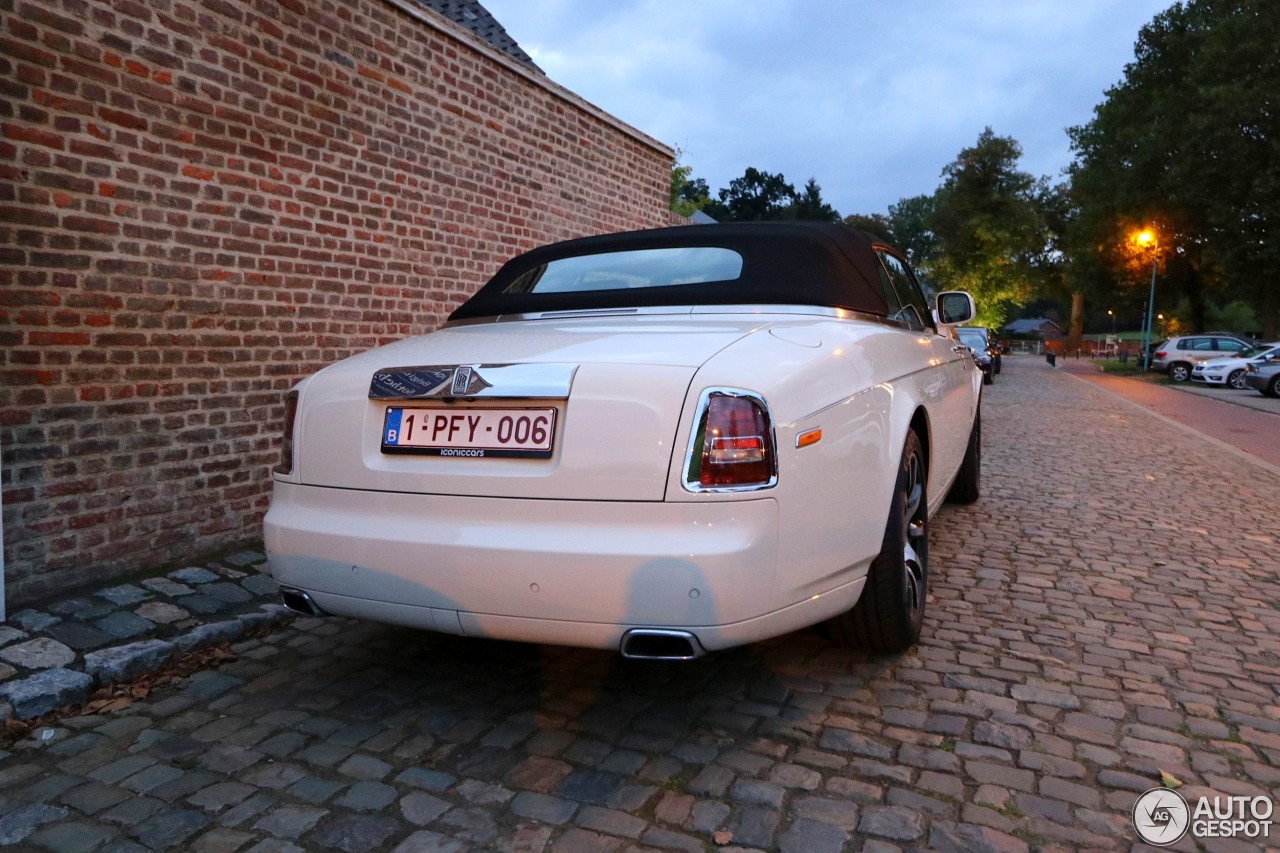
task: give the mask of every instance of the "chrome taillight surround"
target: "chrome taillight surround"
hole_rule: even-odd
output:
[[[292,474],[294,467],[294,446],[295,422],[297,414],[299,398],[299,391],[296,387],[286,395],[280,460],[273,469],[273,473],[285,476]]]
[[[704,390],[700,395],[691,433],[685,456],[681,480],[684,490],[693,493],[727,493],[757,491],[774,487],[778,482],[777,444],[772,415],[764,398],[755,392],[742,389],[726,387],[712,387]],[[764,423],[764,451],[767,455],[767,476],[752,482],[732,485],[704,485],[701,481],[702,468],[706,458],[706,433],[709,414],[713,399],[719,396],[739,398],[749,401],[763,417]]]

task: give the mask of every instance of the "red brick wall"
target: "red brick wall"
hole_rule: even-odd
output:
[[[569,236],[670,223],[666,205],[672,151],[520,68],[455,25],[422,11],[426,23],[389,0],[0,0],[0,402],[6,582],[11,605],[81,583],[257,540],[268,500],[285,390],[298,378],[348,354],[434,327],[509,256],[530,246]]]

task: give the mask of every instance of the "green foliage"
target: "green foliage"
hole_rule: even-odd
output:
[[[851,214],[843,218],[844,224],[880,238],[891,245],[898,247],[898,244],[894,238],[892,225],[886,216],[879,214]]]
[[[1002,326],[1011,307],[1028,301],[1047,261],[1051,244],[1044,208],[1044,199],[1053,197],[1046,183],[1017,168],[1022,150],[1014,138],[997,136],[988,126],[973,146],[962,150],[956,160],[943,169],[943,183],[928,202],[913,199],[891,209],[891,216],[902,218],[904,231],[910,228],[912,261],[935,290],[968,290],[976,297],[979,324],[995,327]]]
[[[1108,91],[1089,124],[1068,130],[1077,159],[1072,171],[1072,189],[1079,213],[1070,242],[1079,258],[1091,251],[1112,280],[1135,282],[1124,232],[1154,222],[1158,226],[1162,297],[1188,299],[1191,327],[1206,328],[1211,292],[1228,301],[1242,300],[1258,307],[1262,328],[1272,336],[1280,325],[1280,216],[1274,201],[1280,194],[1280,50],[1280,5],[1271,0],[1186,0],[1160,14],[1140,32],[1133,62],[1126,67],[1124,80]]]
[[[804,191],[794,198],[791,208],[791,218],[799,220],[806,220],[830,222],[841,222],[840,216],[836,210],[821,198],[821,189],[814,178],[810,178],[806,184]]]
[[[722,222],[732,221],[736,222],[785,219],[796,197],[795,188],[780,174],[772,174],[748,167],[742,177],[734,179],[728,187],[719,191],[717,202],[712,202],[705,209],[708,214]]]
[[[814,178],[810,178],[801,194],[782,175],[764,172],[749,166],[742,177],[732,180],[729,187],[719,191],[717,200],[710,200],[702,209],[719,222],[733,222],[779,220],[810,220],[834,222],[841,221],[838,212],[821,197],[821,189]]]
[[[678,162],[673,165],[671,180],[669,209],[677,214],[688,217],[698,210],[704,209],[710,201],[709,194],[705,180],[692,178],[692,167],[678,164]]]

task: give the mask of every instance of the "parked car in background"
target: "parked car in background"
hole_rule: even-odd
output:
[[[1235,389],[1242,389],[1246,387],[1244,382],[1246,367],[1251,361],[1262,362],[1270,356],[1280,356],[1280,341],[1263,344],[1241,352],[1235,356],[1214,358],[1196,365],[1192,371],[1191,380],[1197,382],[1202,382],[1208,385],[1228,386]]]
[[[288,396],[282,453],[264,531],[270,566],[287,606],[307,613],[349,616],[474,637],[616,649],[629,658],[675,660],[767,638],[827,620],[837,640],[896,651],[915,643],[922,625],[929,577],[929,522],[945,498],[973,502],[980,493],[980,371],[950,330],[975,316],[970,294],[944,291],[930,305],[900,252],[844,225],[793,222],[692,226],[583,238],[536,249],[509,261],[437,331],[359,354],[301,381]]]
[[[1280,358],[1272,358],[1261,362],[1250,362],[1246,367],[1244,381],[1245,387],[1252,388],[1269,397],[1280,397]]]
[[[985,384],[991,384],[994,380],[994,375],[999,372],[998,364],[999,354],[998,347],[993,345],[988,335],[988,330],[983,327],[965,327],[956,327],[956,332],[961,342],[970,349],[977,364],[982,371]]]
[[[1214,358],[1235,355],[1252,348],[1253,344],[1235,336],[1216,334],[1195,335],[1171,337],[1153,352],[1150,369],[1165,372],[1175,382],[1189,381],[1195,364]]]

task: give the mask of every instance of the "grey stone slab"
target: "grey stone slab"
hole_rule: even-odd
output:
[[[408,837],[393,849],[391,853],[464,853],[470,848],[467,843],[432,831],[422,830]]]
[[[227,556],[222,560],[227,564],[239,568],[243,568],[264,562],[266,559],[265,555],[256,551],[246,550]]]
[[[296,840],[311,829],[330,812],[324,809],[292,805],[283,805],[266,815],[253,824],[253,828],[267,833],[275,837]]]
[[[240,604],[251,600],[254,595],[238,584],[223,581],[207,584],[201,588],[201,593],[212,597],[229,604]]]
[[[457,781],[455,776],[436,770],[418,767],[412,767],[403,771],[394,778],[395,782],[430,791],[443,792],[447,790]]]
[[[199,592],[175,599],[175,603],[196,614],[205,615],[211,615],[225,612],[230,605],[220,599]]]
[[[169,573],[167,577],[172,580],[183,584],[200,585],[207,584],[219,580],[219,576],[205,568],[197,567],[188,567]]]
[[[45,631],[49,636],[80,652],[91,650],[115,642],[118,638],[94,626],[76,622],[63,622],[49,626]]]
[[[189,611],[170,603],[161,601],[149,601],[136,608],[134,613],[143,619],[154,624],[167,625],[179,622],[190,617]]]
[[[40,847],[58,853],[99,853],[112,838],[119,834],[115,830],[79,821],[54,824],[42,829],[31,836],[29,840]]]
[[[188,809],[163,811],[144,821],[136,827],[135,834],[139,841],[152,850],[164,850],[179,847],[196,833],[210,824],[212,820],[202,812]]]
[[[95,781],[86,783],[68,791],[62,795],[59,801],[86,815],[93,815],[110,808],[129,798],[131,794],[113,785]]]
[[[48,611],[53,614],[64,618],[96,607],[99,603],[87,597],[72,596],[60,599],[48,605]]]
[[[395,787],[378,782],[362,781],[354,784],[340,797],[333,801],[335,805],[356,811],[377,812],[384,809],[396,800],[397,794]]]
[[[603,804],[622,786],[622,779],[617,775],[594,770],[577,770],[562,780],[556,788],[556,794],[570,800],[595,804]]]
[[[84,670],[100,684],[129,681],[142,675],[159,669],[175,656],[176,650],[173,644],[163,640],[149,639],[85,654]]]
[[[0,684],[0,699],[12,705],[14,716],[20,719],[27,719],[47,713],[68,704],[81,703],[87,700],[93,688],[93,678],[85,673],[63,668],[56,668],[47,670],[26,678]]]
[[[273,597],[278,594],[279,586],[272,575],[262,573],[249,575],[241,582],[241,586],[255,596],[266,597]]]
[[[0,817],[0,846],[14,845],[24,840],[43,825],[60,819],[68,814],[67,809],[41,804],[27,804],[16,808]]]
[[[152,591],[165,596],[173,598],[194,593],[193,587],[175,581],[169,578],[162,578],[145,579],[141,585]]]
[[[226,620],[217,622],[200,625],[173,639],[174,644],[180,651],[185,652],[206,648],[224,643],[232,642],[241,638],[245,632],[245,625],[240,620]]]
[[[320,848],[340,850],[344,853],[366,853],[370,850],[378,849],[404,827],[398,820],[385,816],[344,816],[335,820],[327,822],[307,836],[307,842]]]
[[[47,669],[64,667],[75,661],[76,653],[68,645],[46,637],[37,638],[5,647],[0,649],[0,659],[16,666],[32,669]]]
[[[243,680],[221,672],[206,670],[193,675],[187,687],[184,691],[185,695],[198,701],[211,700],[239,687],[243,686]]]
[[[778,838],[778,848],[781,853],[841,853],[850,837],[848,833],[834,826],[807,819],[798,819]]]
[[[8,616],[7,621],[30,633],[39,633],[62,621],[62,617],[32,609],[24,609]]]
[[[544,794],[526,791],[518,794],[511,802],[511,810],[518,816],[539,821],[553,825],[560,825],[570,820],[579,806],[577,802]]]
[[[133,796],[100,815],[102,820],[113,825],[130,828],[160,812],[166,808],[166,804],[157,798],[146,796]]]
[[[295,781],[285,789],[288,794],[302,801],[314,804],[320,804],[329,800],[346,787],[346,783],[342,783],[310,776]]]
[[[152,593],[140,587],[130,584],[125,584],[100,590],[96,595],[118,606],[123,607],[139,603],[151,597]]]
[[[94,622],[96,627],[119,639],[128,639],[146,634],[156,628],[155,623],[135,613],[123,610],[114,612]]]
[[[421,791],[414,791],[404,796],[400,801],[400,811],[407,820],[418,826],[424,826],[432,822],[453,807],[446,801]]]
[[[0,647],[25,639],[30,635],[27,632],[11,626],[0,624]]]

